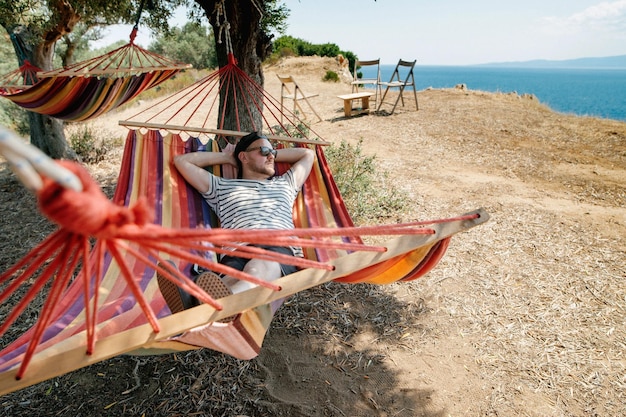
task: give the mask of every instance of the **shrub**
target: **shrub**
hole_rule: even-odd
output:
[[[14,131],[21,136],[30,136],[30,119],[27,111],[19,106],[7,100],[0,103],[0,124]]]
[[[102,161],[105,157],[113,148],[115,144],[103,135],[99,138],[97,133],[89,126],[82,126],[81,129],[71,134],[69,138],[72,147],[83,163],[96,163]]]
[[[402,211],[407,204],[407,197],[405,193],[399,191],[389,179],[388,173],[376,171],[375,156],[362,156],[362,140],[354,147],[343,140],[338,146],[334,144],[325,149],[325,153],[332,171],[334,179],[355,224],[365,224],[385,218],[390,218]]]
[[[305,124],[299,121],[297,125],[293,125],[289,123],[285,123],[282,125],[276,125],[272,127],[272,131],[277,135],[282,136],[287,136],[297,138],[303,138],[308,136],[310,131],[309,127]]]
[[[339,81],[339,77],[337,73],[333,71],[329,70],[328,70],[325,75],[322,79],[324,81],[340,82]]]
[[[336,57],[339,53],[340,55],[341,51],[339,47],[335,44],[331,43],[325,43],[327,44],[316,45],[316,55],[327,57]]]
[[[285,35],[277,38],[273,43],[273,53],[267,58],[266,63],[272,63],[276,62],[281,58],[291,56],[310,56],[335,57],[341,53],[349,62],[349,68],[352,68],[358,57],[352,51],[342,51],[335,43],[313,44],[304,40]]]

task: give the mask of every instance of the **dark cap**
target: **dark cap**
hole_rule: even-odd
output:
[[[242,137],[237,144],[234,151],[234,157],[237,165],[238,171],[238,178],[241,178],[243,174],[242,171],[242,166],[241,162],[238,157],[240,153],[245,151],[253,142],[259,139],[267,139],[267,137],[254,131]]]

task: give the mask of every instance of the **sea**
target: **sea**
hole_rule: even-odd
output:
[[[626,69],[522,68],[512,68],[477,66],[424,66],[416,65],[414,70],[415,82],[418,91],[430,88],[451,88],[463,83],[468,89],[492,92],[526,94],[532,94],[542,103],[548,106],[554,111],[581,116],[590,116],[616,120],[626,122]],[[394,71],[395,65],[381,65],[381,81],[389,81]],[[362,67],[363,78],[375,77],[375,68]]]

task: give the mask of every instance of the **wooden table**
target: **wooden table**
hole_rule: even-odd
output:
[[[336,96],[344,101],[344,112],[346,117],[350,117],[358,114],[369,113],[369,98],[375,93],[367,92],[362,92],[358,93],[354,93]],[[354,100],[361,100],[361,107],[353,109],[352,104]]]

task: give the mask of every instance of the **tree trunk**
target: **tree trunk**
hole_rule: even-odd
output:
[[[74,54],[76,50],[77,45],[76,42],[72,42],[70,38],[66,36],[63,39],[64,43],[65,43],[67,48],[65,54],[61,55],[62,63],[63,67],[66,67],[73,63],[74,63]]]
[[[262,64],[271,48],[270,38],[261,31],[261,15],[253,3],[261,4],[264,2],[242,1],[223,1],[224,13],[220,14],[215,12],[216,1],[195,0],[205,11],[215,35],[218,64],[221,69],[228,64],[230,53],[236,60],[237,66],[262,87],[264,83]],[[224,108],[224,129],[247,131],[262,129],[262,97],[254,97],[261,107],[261,111],[245,104],[242,98],[242,94],[252,94],[248,92],[236,91],[237,103],[233,95],[220,95],[220,111]],[[229,35],[232,42],[232,51],[228,49],[229,45],[227,41]],[[222,120],[221,113],[217,120]]]
[[[33,112],[29,112],[30,131],[31,137],[31,143],[53,159],[66,159],[77,160],[77,156],[66,140],[64,133],[64,126],[61,120],[51,117]]]

